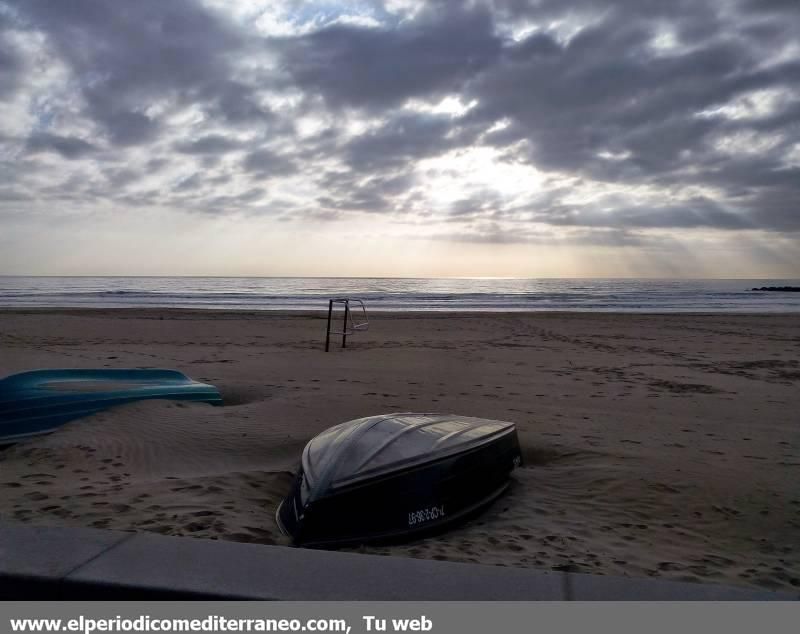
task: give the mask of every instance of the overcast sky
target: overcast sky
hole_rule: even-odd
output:
[[[796,0],[562,0],[286,2],[271,0],[0,0],[0,274],[382,275],[800,277],[800,2]]]

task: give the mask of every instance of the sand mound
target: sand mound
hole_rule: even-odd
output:
[[[256,405],[223,408],[200,404],[149,401],[120,407],[68,424],[52,435],[13,447],[2,454],[0,485],[11,497],[12,518],[25,521],[45,521],[56,517],[63,523],[108,528],[146,530],[160,533],[274,543],[282,541],[274,517],[277,506],[288,490],[294,469],[304,442],[279,431],[280,424],[263,419]]]

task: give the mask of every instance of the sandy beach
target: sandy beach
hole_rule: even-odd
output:
[[[0,518],[42,525],[86,526],[271,544],[286,544],[273,519],[306,441],[327,427],[359,417],[396,411],[450,412],[516,422],[527,464],[516,472],[510,491],[477,518],[442,535],[401,545],[358,548],[364,552],[524,567],[743,585],[800,592],[800,315],[470,314],[373,314],[369,330],[324,353],[325,315],[131,309],[66,311],[8,310],[0,312],[0,376],[39,368],[170,367],[220,387],[225,407],[155,401],[126,406],[71,423],[55,433],[0,452]]]

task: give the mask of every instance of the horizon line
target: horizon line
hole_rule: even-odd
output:
[[[546,276],[368,276],[324,276],[302,275],[131,275],[105,274],[101,275],[83,274],[0,274],[0,278],[127,278],[160,279],[168,278],[189,279],[328,279],[419,280],[597,280],[759,280],[798,280],[800,277],[777,277],[773,276],[745,277],[694,277],[682,276],[678,277],[658,276],[570,276],[566,277]]]

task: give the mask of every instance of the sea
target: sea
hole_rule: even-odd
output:
[[[0,276],[0,308],[94,308],[173,307],[199,309],[305,311],[328,309],[328,299],[349,297],[363,300],[369,311],[572,311],[659,313],[674,312],[769,313],[800,312],[800,293],[753,291],[754,286],[800,286],[798,279],[527,279],[515,278],[301,278],[279,277],[42,277]]]

